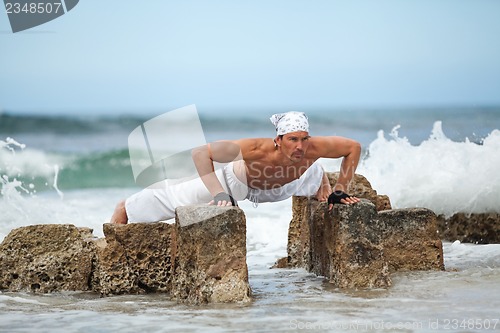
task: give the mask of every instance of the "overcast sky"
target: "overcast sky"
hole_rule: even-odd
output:
[[[195,103],[199,110],[282,110],[449,106],[500,106],[500,0],[451,0],[333,1],[329,0],[175,1],[156,0],[138,1],[110,0],[81,0],[74,9],[57,19],[24,32],[12,34],[6,13],[0,11],[0,108],[11,112],[78,113],[160,112]]]

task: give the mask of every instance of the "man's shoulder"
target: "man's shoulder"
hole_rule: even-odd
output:
[[[267,144],[272,141],[272,139],[266,138],[245,138],[236,140],[234,141],[238,143],[238,144],[251,147],[260,147]]]
[[[260,154],[267,154],[270,149],[272,149],[273,145],[272,139],[268,138],[247,138],[243,139],[236,140],[236,141],[243,153],[249,157],[250,153],[254,159]]]

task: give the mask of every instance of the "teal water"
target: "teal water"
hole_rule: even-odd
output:
[[[10,137],[26,145],[26,149],[17,153],[23,154],[26,168],[16,175],[24,182],[34,183],[40,192],[46,189],[43,169],[46,164],[57,164],[60,170],[58,184],[60,189],[126,187],[135,186],[128,151],[128,136],[132,130],[155,115],[146,116],[38,116],[3,113],[0,117],[0,141]],[[493,130],[500,128],[500,108],[485,108],[481,109],[359,110],[309,111],[311,135],[340,135],[358,140],[366,151],[371,143],[376,140],[379,129],[389,134],[394,127],[399,125],[399,137],[406,137],[411,145],[418,145],[428,138],[436,121],[441,121],[443,133],[453,142],[463,142],[467,140],[480,144]],[[247,137],[274,137],[274,129],[269,120],[270,113],[246,113],[232,114],[227,112],[222,115],[200,113],[200,119],[206,142]],[[7,174],[5,149],[0,156],[0,173]]]

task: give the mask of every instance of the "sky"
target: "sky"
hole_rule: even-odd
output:
[[[206,112],[251,112],[261,110],[289,110],[377,108],[474,107],[500,105],[500,0],[351,0],[339,1],[323,0],[165,1],[81,0],[75,8],[57,19],[23,32],[12,33],[6,13],[0,11],[0,111],[51,114],[102,113],[109,114],[153,112],[163,112],[191,104]]]

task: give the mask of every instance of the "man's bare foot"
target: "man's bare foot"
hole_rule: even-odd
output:
[[[119,224],[126,224],[128,223],[128,219],[125,208],[125,201],[123,200],[118,203],[111,218],[110,223]]]

